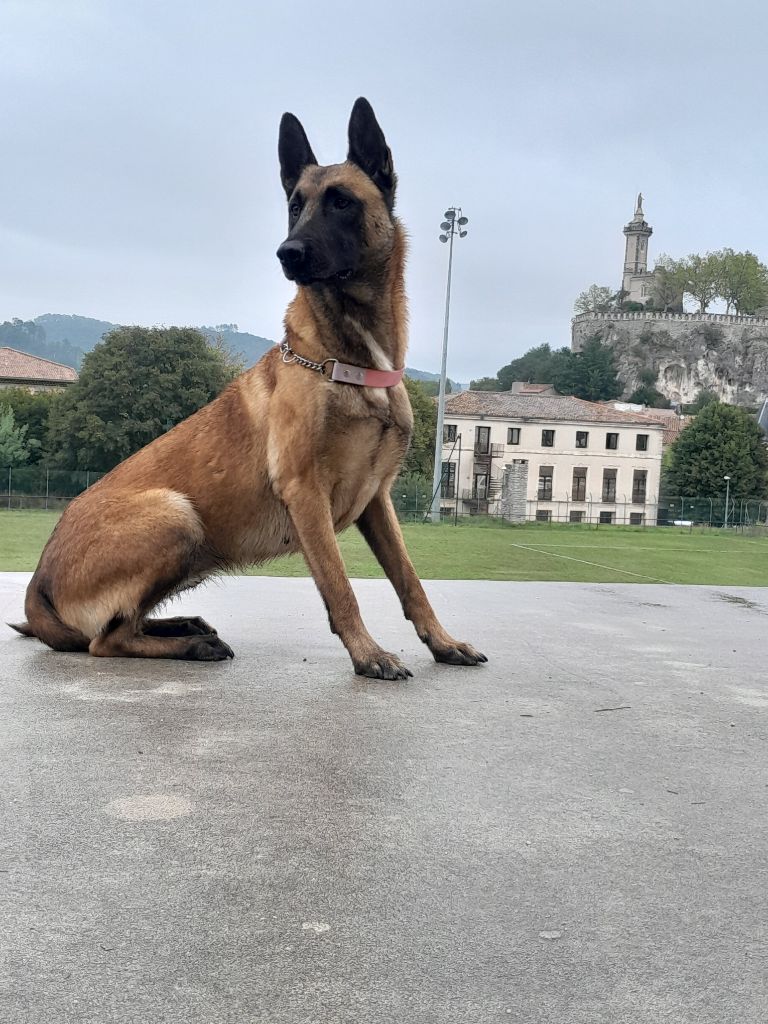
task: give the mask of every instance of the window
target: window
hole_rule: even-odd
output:
[[[477,499],[484,500],[487,498],[488,482],[488,475],[485,473],[478,473],[474,475],[473,493],[473,497]]]
[[[606,511],[600,511],[599,518],[600,524],[609,525],[613,523],[614,519],[614,513],[611,511],[604,510]]]
[[[507,445],[520,445],[520,428],[510,427],[507,432]]]
[[[643,470],[635,470],[633,474],[632,499],[632,503],[645,503],[646,499],[647,471]]]
[[[553,474],[554,467],[548,466],[541,466],[539,470],[538,487],[537,495],[539,500],[552,500]]]
[[[589,433],[586,431],[576,431],[576,448],[587,448],[588,446]]]
[[[450,462],[442,462],[441,488],[440,493],[442,498],[454,498],[456,495],[456,463]]]
[[[474,451],[476,455],[485,455],[489,454],[490,448],[490,427],[486,426],[477,426],[475,432],[475,438]]]
[[[586,500],[586,493],[587,471],[586,467],[574,467],[573,473],[571,500],[580,502]]]
[[[635,526],[642,526],[644,519],[644,514],[639,512],[631,512],[629,518],[630,525]]]
[[[607,502],[616,502],[616,485],[617,469],[605,469],[603,473],[602,501]]]
[[[457,424],[446,424],[443,432],[444,442],[452,443],[457,440]]]
[[[547,509],[548,510],[537,510],[535,516],[536,521],[543,522],[547,522],[551,521],[551,510]]]
[[[544,447],[553,447],[555,439],[555,431],[546,429],[542,431],[541,445]]]
[[[611,450],[618,450],[619,433],[606,433],[606,449]]]
[[[571,510],[569,514],[569,521],[572,523],[582,523],[584,519],[584,510]]]
[[[636,451],[648,451],[648,446],[649,434],[636,434]]]

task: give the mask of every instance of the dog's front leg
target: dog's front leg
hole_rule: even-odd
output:
[[[399,597],[406,617],[413,622],[419,637],[430,649],[436,661],[460,665],[473,665],[487,661],[486,657],[469,644],[454,640],[441,625],[434,612],[407,552],[395,510],[388,492],[379,492],[368,505],[359,519],[357,525],[394,587]]]
[[[335,535],[330,505],[320,489],[297,486],[284,489],[283,498],[299,538],[305,558],[328,611],[332,630],[337,633],[348,651],[357,674],[376,678],[391,679],[406,678],[412,674],[395,655],[384,651],[369,634],[363,622],[355,596],[349,581]]]

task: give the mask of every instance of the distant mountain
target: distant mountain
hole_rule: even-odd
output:
[[[83,316],[46,313],[30,321],[14,320],[0,323],[0,347],[7,346],[65,364],[79,369],[84,354],[92,349],[105,334],[122,325]],[[220,337],[235,356],[241,356],[245,367],[255,364],[275,343],[268,339],[238,330],[238,324],[220,324],[213,326],[204,326],[197,328],[212,342]],[[406,374],[413,379],[424,381],[439,381],[439,374],[406,367]],[[464,386],[452,380],[451,385],[454,392],[462,390]]]
[[[37,317],[34,322],[44,329],[46,340],[49,344],[68,345],[82,353],[89,351],[101,340],[104,334],[114,329],[120,325],[83,316],[47,313]]]
[[[405,374],[412,379],[420,381],[439,382],[440,378],[440,374],[420,370],[406,367]],[[453,394],[466,389],[466,385],[453,381],[448,378]]]
[[[67,341],[50,341],[44,328],[34,321],[14,320],[0,323],[0,346],[7,346],[25,352],[78,368],[84,354],[84,349]]]
[[[214,327],[205,326],[198,329],[212,342],[219,336],[234,355],[242,355],[244,366],[252,366],[275,344],[268,339],[245,332],[240,332],[236,324],[222,324]]]

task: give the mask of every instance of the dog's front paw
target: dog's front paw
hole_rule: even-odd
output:
[[[436,661],[453,665],[472,666],[487,662],[487,657],[469,644],[456,641],[438,644],[427,641]]]
[[[353,663],[356,674],[372,678],[391,680],[413,677],[411,671],[402,663],[398,657],[379,648],[363,659],[353,659]]]

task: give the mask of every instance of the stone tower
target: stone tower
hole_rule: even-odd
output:
[[[622,286],[626,300],[645,304],[651,296],[651,285],[654,273],[648,271],[648,240],[653,230],[645,220],[642,207],[643,199],[641,192],[637,198],[635,213],[633,218],[623,229],[626,241]]]

